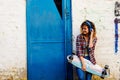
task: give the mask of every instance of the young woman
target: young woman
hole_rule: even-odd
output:
[[[92,76],[92,74],[87,72],[86,71],[86,66],[83,60],[83,58],[85,58],[89,60],[94,64],[96,64],[96,61],[94,55],[95,45],[97,41],[96,33],[96,29],[94,23],[88,20],[87,20],[83,22],[80,27],[81,33],[77,36],[76,43],[76,51],[77,55],[81,61],[82,63],[82,69],[78,68],[77,67],[77,72],[79,80],[91,80]]]

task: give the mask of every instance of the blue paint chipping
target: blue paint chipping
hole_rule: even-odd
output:
[[[119,38],[118,31],[118,19],[116,17],[114,23],[115,21],[115,54],[117,54],[118,50],[118,36]]]

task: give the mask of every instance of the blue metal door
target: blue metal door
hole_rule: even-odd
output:
[[[72,49],[71,46],[71,24],[69,24],[70,18],[70,13],[69,9],[68,12],[66,6],[66,1],[58,0],[27,0],[27,64],[28,76],[28,80],[67,80],[67,79],[71,80],[72,78],[70,70],[69,72],[70,68],[66,60],[66,56],[72,52],[71,49]],[[66,12],[62,9],[66,8]],[[68,77],[69,74],[69,79]],[[68,48],[70,49],[67,49]]]

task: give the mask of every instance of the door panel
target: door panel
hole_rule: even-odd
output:
[[[66,39],[65,32],[65,25],[62,14],[60,13],[60,9],[58,10],[57,4],[55,4],[56,1],[60,2],[57,0],[27,0],[27,60],[28,76],[28,80],[66,80],[67,78],[66,59],[66,55],[65,48],[66,50],[65,37]],[[63,2],[60,0],[60,1],[63,6]],[[62,8],[64,8],[61,6],[62,7],[61,9],[63,12]],[[60,5],[58,6],[60,7]]]

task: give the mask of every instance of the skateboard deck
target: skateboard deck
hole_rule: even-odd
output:
[[[106,64],[104,68],[103,68],[100,66],[96,64],[95,65],[93,64],[88,60],[84,58],[84,61],[86,65],[86,71],[99,76],[104,79],[104,78],[109,77],[110,73],[109,66],[107,65]],[[67,58],[68,62],[75,66],[79,68],[81,68],[81,64],[82,65],[80,60],[79,59],[77,55],[68,55]]]

